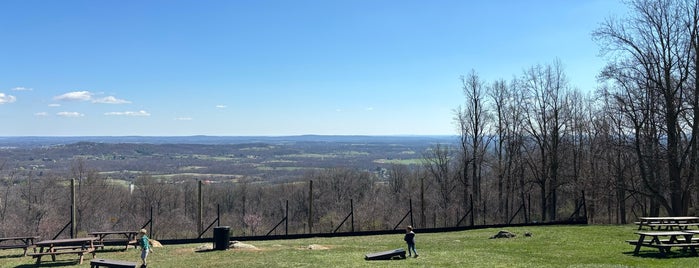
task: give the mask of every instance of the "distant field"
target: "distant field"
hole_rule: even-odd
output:
[[[149,256],[151,267],[334,267],[522,267],[699,267],[699,257],[693,257],[675,250],[666,258],[660,258],[657,249],[644,249],[639,256],[632,256],[633,247],[623,241],[638,238],[634,234],[635,226],[590,225],[586,226],[557,226],[505,228],[519,236],[511,239],[487,239],[501,229],[487,229],[429,234],[417,232],[417,248],[420,258],[386,261],[366,261],[362,258],[368,253],[405,247],[401,234],[357,237],[320,238],[264,241],[244,241],[258,249],[233,249],[225,251],[215,251],[197,252],[200,248],[211,247],[211,243],[176,245],[167,245],[163,248],[156,248],[154,253]],[[0,267],[33,267],[33,258],[20,256],[22,251],[14,250],[0,251]],[[103,258],[138,261],[139,251],[132,249],[126,252],[119,251],[99,252],[96,257]],[[74,265],[73,258],[65,255],[58,258],[61,267],[89,267],[89,257],[82,266]],[[533,237],[523,237],[523,232],[531,232]],[[56,267],[56,263],[48,262],[44,266]],[[313,247],[321,249],[308,249]]]
[[[301,136],[279,137],[198,137],[15,137],[0,139],[0,147],[7,147],[0,150],[0,160],[10,159],[3,172],[19,172],[30,169],[38,176],[48,176],[71,177],[69,168],[81,160],[87,170],[94,170],[110,179],[132,181],[144,174],[163,179],[198,178],[209,180],[227,179],[231,177],[248,177],[260,181],[301,180],[312,170],[341,167],[379,174],[381,170],[389,168],[393,165],[420,165],[423,154],[436,144],[451,144],[456,140],[448,136],[417,136],[413,137],[391,136]],[[6,174],[0,174],[0,179],[6,178]]]
[[[383,164],[389,164],[408,165],[418,165],[422,164],[422,159],[378,159],[373,161],[376,163]]]

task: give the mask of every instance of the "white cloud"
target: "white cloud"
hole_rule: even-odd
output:
[[[93,94],[94,93],[92,93],[88,91],[73,91],[75,92],[70,92],[54,97],[54,100],[63,101],[87,101],[91,99]]]
[[[215,107],[220,109],[224,109],[228,107],[225,105],[216,105]]]
[[[75,92],[70,92],[54,97],[54,100],[61,101],[91,101],[92,103],[111,104],[127,104],[132,102],[127,100],[117,98],[113,96],[109,96],[101,98],[94,98],[95,94],[89,91],[73,91]]]
[[[56,115],[63,117],[83,117],[84,115],[84,114],[77,112],[69,112],[65,111],[63,112],[58,112]]]
[[[50,107],[60,107],[61,105],[56,103],[52,103],[52,104],[47,105]]]
[[[3,104],[8,103],[12,103],[16,101],[16,97],[15,97],[11,95],[7,95],[4,93],[0,93],[0,105]]]
[[[34,89],[30,88],[20,87],[16,87],[11,90],[16,91],[31,91]]]
[[[132,102],[130,101],[129,101],[121,99],[117,99],[116,97],[112,96],[108,96],[103,98],[93,100],[93,103],[97,103],[114,104],[127,104]]]
[[[178,117],[176,118],[175,119],[175,120],[180,121],[190,121],[194,119],[190,117]]]
[[[150,116],[151,114],[143,110],[139,110],[141,111],[135,111],[115,112],[108,112],[103,115],[112,116]]]
[[[44,117],[42,116],[48,116],[48,113],[44,112],[38,112],[33,115],[38,116]]]

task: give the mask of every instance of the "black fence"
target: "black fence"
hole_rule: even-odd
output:
[[[231,236],[229,239],[239,241],[256,241],[273,240],[300,239],[322,237],[326,238],[335,237],[367,236],[376,235],[402,234],[406,231],[393,229],[393,230],[362,231],[354,232],[340,232],[322,233],[300,234],[271,235],[257,236]],[[478,225],[470,226],[432,228],[414,229],[418,233],[436,233],[462,231],[479,229],[517,227],[536,226],[567,225],[588,225],[587,218],[576,218],[563,221],[555,221],[539,223],[505,224]],[[201,243],[211,243],[215,240],[212,236],[207,238],[187,239],[170,239],[158,240],[161,244],[166,245]]]

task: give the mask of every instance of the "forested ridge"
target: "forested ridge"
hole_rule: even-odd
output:
[[[155,152],[149,144],[84,142],[68,145],[70,162],[52,166],[54,159],[41,156],[45,146],[23,151],[10,148],[1,150],[0,234],[28,233],[53,234],[69,221],[68,180],[77,180],[77,230],[134,229],[147,221],[151,207],[154,211],[156,236],[171,238],[197,236],[197,189],[199,181],[207,181],[203,187],[204,219],[211,219],[219,205],[224,225],[230,225],[234,234],[258,235],[265,233],[285,216],[285,202],[289,202],[288,220],[290,233],[331,232],[352,211],[355,230],[381,230],[393,228],[412,206],[415,228],[442,227],[471,224],[542,222],[586,216],[590,223],[626,223],[640,216],[671,215],[695,215],[699,199],[698,182],[699,140],[699,1],[633,0],[628,2],[629,14],[604,20],[591,35],[597,42],[607,64],[598,76],[596,89],[579,89],[567,79],[564,58],[524,68],[521,73],[501,75],[512,79],[483,80],[476,69],[464,75],[456,86],[464,92],[463,106],[454,108],[454,122],[458,132],[454,142],[434,142],[420,148],[382,145],[355,147],[360,141],[345,143],[347,150],[311,153],[275,143],[245,143],[239,147],[214,145],[160,145],[174,150],[170,153]],[[36,159],[49,169],[12,164],[20,157]],[[123,161],[121,168],[107,170],[99,164],[108,159]],[[254,172],[226,172],[231,163],[245,165]],[[388,148],[396,152],[389,158],[370,157]],[[103,155],[83,154],[93,147],[102,147]],[[217,153],[196,154],[196,147]],[[267,153],[264,163],[253,160]],[[474,222],[460,221],[468,215]],[[141,155],[130,159],[134,152]]]

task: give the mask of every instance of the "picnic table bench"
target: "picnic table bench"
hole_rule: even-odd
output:
[[[83,238],[62,239],[52,240],[46,240],[38,242],[35,245],[40,248],[39,252],[29,253],[28,255],[37,259],[36,263],[40,264],[43,256],[51,256],[52,261],[56,261],[56,256],[66,254],[77,254],[79,258],[79,264],[82,264],[85,254],[92,253],[93,259],[95,256],[95,252],[94,241],[98,239],[95,237],[85,237]]]
[[[644,226],[648,227],[652,230],[687,230],[693,226],[699,226],[699,217],[687,216],[683,216],[679,217],[640,217],[638,221],[634,223],[639,226],[637,230],[642,230]]]
[[[129,246],[134,246],[135,249],[137,245],[136,237],[139,231],[100,231],[96,232],[91,232],[87,234],[97,238],[95,242],[95,247],[103,249],[105,245],[123,245],[125,246],[124,250],[128,250]],[[112,236],[118,236],[115,238]]]
[[[28,248],[33,248],[35,252],[34,240],[38,239],[38,236],[19,236],[15,237],[0,237],[0,249],[24,249],[23,256],[27,256],[27,252]]]
[[[638,255],[640,251],[641,247],[650,247],[657,248],[662,256],[666,256],[672,247],[681,247],[683,250],[690,249],[693,255],[697,255],[696,248],[699,247],[699,241],[693,239],[694,232],[680,231],[638,231],[634,233],[639,234],[639,239],[635,241],[631,240],[627,241],[632,245],[635,245],[634,255]],[[649,240],[645,238],[651,238]]]

